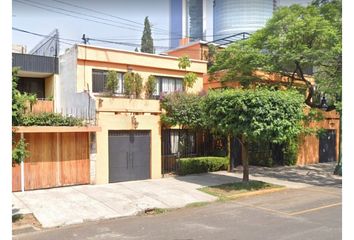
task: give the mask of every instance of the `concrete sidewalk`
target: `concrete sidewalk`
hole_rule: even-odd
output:
[[[127,182],[99,185],[87,185],[57,188],[13,193],[13,213],[33,213],[44,228],[60,226],[84,222],[84,221],[105,219],[135,215],[147,209],[158,208],[179,208],[195,202],[206,202],[215,201],[216,197],[209,195],[198,190],[198,188],[226,183],[234,182],[242,180],[242,172],[230,173],[221,170],[220,172],[192,175],[180,177],[172,177],[159,179]],[[255,173],[250,179],[258,180],[285,186],[289,188],[300,188],[312,186],[308,184],[300,181],[289,181],[289,179],[270,176],[260,176]]]

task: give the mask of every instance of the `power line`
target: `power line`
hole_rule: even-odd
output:
[[[37,8],[39,8],[50,12],[54,12],[60,14],[84,20],[93,22],[110,26],[122,29],[122,28],[132,30],[141,32],[140,30],[134,29],[128,27],[120,26],[95,20],[83,17],[76,16],[71,14],[61,12],[51,9],[49,9],[45,7],[39,6],[35,4],[26,2],[23,2],[19,0],[12,0],[15,2],[21,3],[27,5]]]
[[[82,6],[76,5],[72,3],[69,3],[64,1],[56,0],[52,0],[52,1],[71,6],[81,9],[84,9],[93,12],[108,16],[125,21],[139,25],[144,26],[144,24],[135,21],[120,17],[107,13],[99,11],[89,8]],[[151,26],[151,28],[152,28],[163,31],[169,32],[168,30]]]

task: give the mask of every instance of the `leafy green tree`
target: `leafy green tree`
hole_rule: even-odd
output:
[[[142,78],[139,73],[128,72],[124,74],[124,86],[125,94],[129,96],[135,97],[139,97],[142,91],[143,86],[142,83]]]
[[[166,125],[171,126],[177,126],[177,125],[183,129],[203,129],[206,125],[204,117],[203,119],[204,114],[203,109],[203,97],[196,94],[189,93],[183,92],[174,92],[176,93],[171,93],[164,96],[161,101],[161,106],[165,111],[161,117],[162,122]]]
[[[209,127],[217,132],[232,136],[238,138],[243,146],[242,156],[243,168],[243,181],[249,181],[248,155],[249,141],[266,141],[277,144],[287,143],[297,137],[303,130],[303,126],[301,121],[304,119],[303,107],[304,109],[303,96],[296,91],[273,91],[265,89],[239,90],[212,91],[205,97],[203,110]]]
[[[116,93],[119,86],[118,78],[117,73],[118,72],[114,71],[111,70],[109,71],[108,72],[106,86],[105,86],[107,90],[109,95],[112,95]]]
[[[138,99],[140,97],[143,87],[143,80],[140,74],[139,73],[135,73],[134,76],[135,93],[135,95]]]
[[[144,22],[144,28],[143,35],[141,41],[141,52],[150,53],[154,53],[153,38],[152,40],[151,29],[151,25],[147,16],[146,15]]]
[[[228,70],[222,80],[227,81],[239,81],[245,85],[254,82],[260,82],[268,79],[264,76],[255,75],[255,70],[261,70],[268,73],[275,73],[281,76],[288,78],[290,87],[296,81],[301,81],[305,83],[308,89],[308,93],[305,102],[308,106],[315,107],[319,105],[312,100],[315,90],[314,85],[310,78],[305,74],[306,70],[313,67],[318,72],[315,75],[316,84],[327,78],[320,77],[322,70],[327,69],[328,75],[335,74],[339,76],[334,69],[341,68],[341,2],[336,0],[318,5],[310,5],[306,7],[298,5],[293,5],[289,7],[280,7],[273,15],[264,28],[254,33],[248,40],[236,42],[229,47],[217,54],[215,64],[209,69],[210,73],[214,73],[220,70]],[[329,78],[338,85],[339,79]],[[324,66],[328,64],[330,68]]]
[[[191,72],[188,72],[187,74],[187,68],[191,66],[191,62],[188,56],[183,56],[178,58],[178,66],[180,69],[184,69],[186,72],[185,77],[184,75],[183,83],[184,87],[187,87],[192,88],[197,79],[197,75],[195,73]]]
[[[157,85],[157,81],[155,76],[151,75],[148,78],[147,82],[145,84],[145,94],[147,98],[152,98],[154,93],[155,93]]]

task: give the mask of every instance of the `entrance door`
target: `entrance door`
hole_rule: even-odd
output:
[[[109,131],[109,182],[111,183],[116,182],[147,179],[150,178],[150,131]]]
[[[331,162],[336,161],[336,135],[335,130],[326,130],[326,132],[320,136],[319,141],[319,161],[320,163],[327,162]]]

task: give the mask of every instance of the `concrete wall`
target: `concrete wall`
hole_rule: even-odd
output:
[[[77,75],[77,49],[74,47],[66,51],[64,55],[60,56],[60,81],[56,86],[59,90],[59,94],[58,104],[56,105],[58,113],[59,111],[66,115],[70,115],[78,117],[86,117],[89,113],[93,118],[95,115],[95,100],[90,97],[87,91],[87,85],[85,88],[84,84],[79,90],[77,87],[77,82],[81,82]]]

